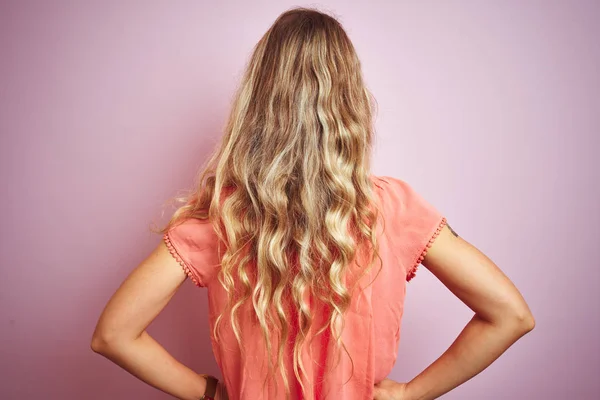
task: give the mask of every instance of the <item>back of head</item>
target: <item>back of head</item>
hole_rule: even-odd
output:
[[[352,44],[339,22],[331,16],[315,10],[300,8],[283,13],[257,43],[242,80],[224,137],[224,144],[230,144],[237,162],[243,161],[233,178],[247,177],[259,179],[268,186],[292,180],[299,185],[317,186],[318,179],[333,180],[350,178],[356,171],[368,170],[372,141],[372,129],[371,98],[363,83],[360,63]]]
[[[372,99],[363,82],[360,62],[349,38],[339,22],[333,17],[313,9],[298,8],[282,13],[255,46],[234,101],[222,140],[203,168],[197,189],[173,218],[170,225],[186,217],[209,219],[214,222],[216,234],[227,244],[221,263],[220,280],[230,297],[230,317],[236,337],[241,340],[235,312],[243,304],[251,304],[264,336],[268,354],[277,354],[276,364],[282,365],[283,347],[288,340],[291,317],[297,319],[300,331],[294,342],[294,371],[298,380],[302,369],[299,355],[314,315],[303,299],[307,293],[316,301],[324,302],[331,311],[326,327],[338,338],[338,329],[351,299],[351,291],[344,277],[350,263],[358,260],[359,249],[366,246],[375,250],[366,261],[365,272],[378,254],[374,226],[377,219],[373,209],[370,164],[373,134],[372,123]],[[224,201],[221,196],[225,188],[233,189]],[[278,352],[271,353],[271,343],[275,344]]]

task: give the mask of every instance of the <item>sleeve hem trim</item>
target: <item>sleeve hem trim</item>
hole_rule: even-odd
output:
[[[192,281],[196,286],[200,287],[204,286],[200,279],[196,275],[188,265],[186,261],[182,258],[174,245],[171,240],[167,231],[163,237],[165,243],[170,253],[181,266],[186,274]]]
[[[416,274],[418,267],[424,259],[426,255],[428,250],[432,245],[444,226],[447,224],[447,219],[443,216],[441,220],[437,225],[436,229],[430,237],[425,247],[422,251],[417,259],[411,267],[408,272],[406,278],[407,282],[414,278]]]

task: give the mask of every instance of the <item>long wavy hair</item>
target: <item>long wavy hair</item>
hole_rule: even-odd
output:
[[[218,237],[226,246],[220,258],[219,280],[228,294],[231,327],[242,350],[238,315],[241,305],[250,303],[263,335],[269,360],[269,379],[277,363],[289,399],[289,384],[283,361],[284,349],[290,338],[290,326],[298,326],[293,334],[293,370],[305,394],[301,374],[305,371],[300,356],[315,316],[304,298],[321,303],[329,313],[317,335],[328,329],[338,346],[348,352],[341,338],[344,312],[348,309],[357,279],[347,278],[349,265],[355,262],[364,277],[379,256],[376,231],[379,209],[375,205],[370,173],[370,158],[374,134],[373,119],[376,103],[363,81],[360,61],[350,40],[340,23],[333,17],[314,9],[294,8],[280,15],[255,46],[236,94],[223,136],[210,157],[202,166],[193,190],[180,200],[186,204],[178,208],[162,233],[189,218],[210,219]],[[218,331],[224,311],[216,321],[213,334],[218,342]],[[224,201],[220,195],[229,192]]]

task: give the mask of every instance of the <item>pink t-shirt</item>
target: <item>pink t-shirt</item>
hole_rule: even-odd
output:
[[[372,175],[376,200],[385,220],[385,233],[380,223],[378,229],[382,269],[374,283],[354,293],[350,308],[345,316],[345,326],[342,337],[352,361],[343,350],[341,360],[335,369],[330,367],[336,347],[328,335],[321,335],[308,346],[303,357],[309,378],[304,383],[310,389],[309,399],[367,400],[373,399],[373,384],[387,377],[396,361],[407,281],[412,279],[427,250],[446,222],[445,218],[404,181],[393,177]],[[268,360],[260,329],[251,319],[252,309],[249,303],[246,312],[239,313],[244,353],[240,351],[236,340],[226,321],[221,326],[221,342],[217,343],[212,335],[214,323],[227,302],[226,293],[217,278],[220,262],[217,252],[217,237],[208,221],[189,219],[167,231],[164,238],[172,254],[180,263],[196,286],[207,288],[212,346],[213,352],[222,374],[231,400],[285,399],[283,381],[278,377],[279,388],[276,396],[273,385],[262,386]],[[293,375],[291,356],[286,358],[292,399],[301,399],[300,386]],[[380,267],[377,259],[371,273],[363,279],[370,283]],[[316,316],[320,315],[319,310],[313,307]]]

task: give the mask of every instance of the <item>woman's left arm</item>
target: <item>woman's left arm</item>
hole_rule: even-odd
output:
[[[171,255],[165,243],[161,241],[148,257],[129,275],[110,299],[99,319],[92,338],[91,347],[94,351],[106,357],[146,383],[177,398],[187,400],[196,400],[201,398],[206,388],[206,379],[202,376],[179,362],[146,332],[146,328],[167,304],[186,278],[186,273]]]

